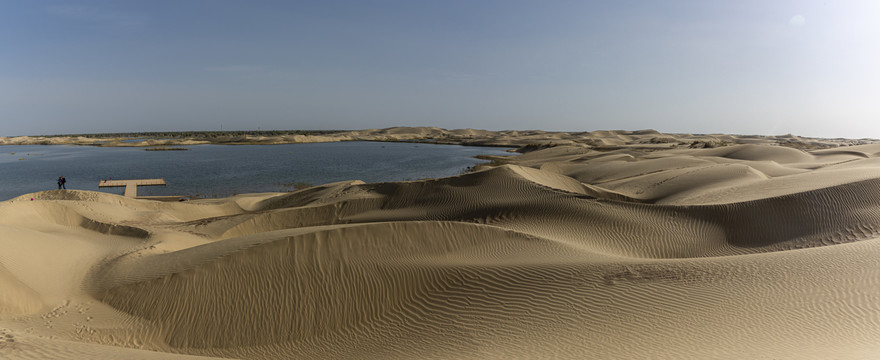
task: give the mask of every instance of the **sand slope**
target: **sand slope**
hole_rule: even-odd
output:
[[[195,358],[199,356],[242,358],[670,358],[874,358],[880,349],[880,146],[870,145],[806,150],[761,144],[749,138],[725,137],[740,143],[714,148],[673,147],[658,151],[633,139],[667,136],[647,131],[635,133],[610,132],[592,135],[606,146],[557,146],[502,160],[509,164],[450,178],[394,183],[339,182],[290,193],[250,194],[225,199],[164,203],[82,191],[47,191],[0,202],[0,358]],[[479,131],[458,131],[461,136],[481,136]]]

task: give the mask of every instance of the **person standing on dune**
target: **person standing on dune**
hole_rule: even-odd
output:
[[[60,177],[61,187],[64,189],[66,189],[66,178],[63,176]]]
[[[62,189],[62,185],[63,185],[62,181],[62,177],[59,177],[57,180],[58,189]]]

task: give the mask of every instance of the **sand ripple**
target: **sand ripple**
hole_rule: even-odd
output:
[[[673,148],[658,152],[639,139],[664,136],[651,131],[595,133],[597,143],[616,148],[551,147],[504,160],[509,164],[450,178],[392,183],[341,182],[283,194],[252,194],[217,200],[163,203],[81,191],[51,191],[19,197],[0,205],[0,358],[193,358],[197,356],[251,358],[871,358],[880,351],[880,174],[877,145],[811,151],[756,144],[746,137],[740,145],[703,149]],[[458,131],[459,136],[485,136],[477,131]]]

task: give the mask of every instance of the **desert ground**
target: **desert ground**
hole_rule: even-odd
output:
[[[182,202],[161,202],[87,191],[57,190],[28,194],[0,203],[0,359],[194,359],[201,358],[502,359],[514,358],[631,359],[872,359],[880,355],[880,145],[876,141],[775,136],[664,134],[654,131],[600,131],[576,133],[395,128],[330,134],[320,139],[251,139],[258,143],[363,140],[420,141],[521,147],[520,152],[454,177],[403,182],[365,183],[356,179],[285,193],[266,193]],[[42,143],[48,139],[0,137],[0,144]],[[184,138],[146,145],[187,145]],[[52,140],[61,143],[87,143],[90,139]]]

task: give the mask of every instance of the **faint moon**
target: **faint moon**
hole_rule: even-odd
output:
[[[789,21],[790,25],[795,26],[803,26],[805,23],[806,19],[801,15],[796,15],[789,19]]]

